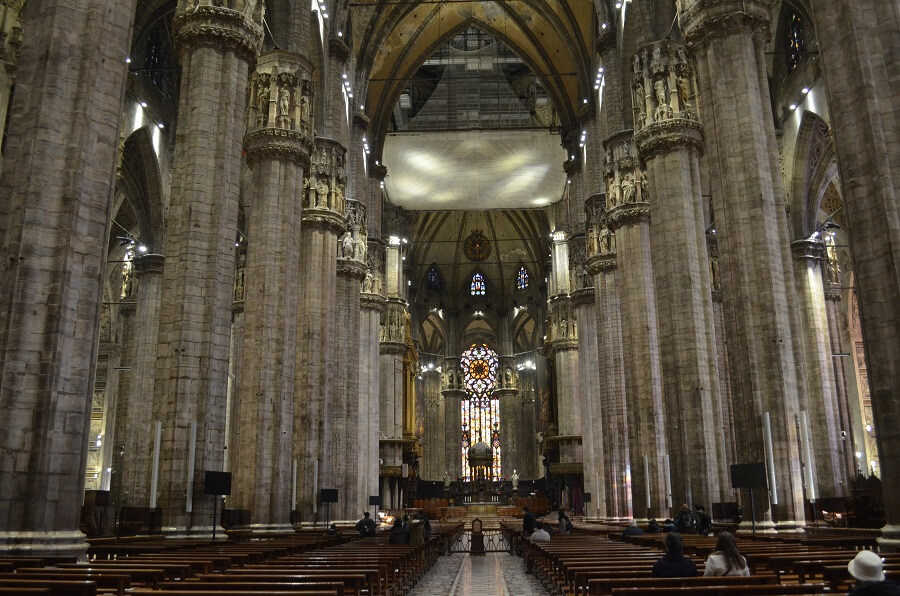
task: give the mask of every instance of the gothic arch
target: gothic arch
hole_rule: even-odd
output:
[[[445,353],[446,347],[446,326],[442,317],[435,310],[426,317],[421,326],[421,348],[424,353],[437,355]]]
[[[136,215],[138,228],[138,237],[152,252],[163,252],[166,235],[164,215],[165,209],[160,170],[149,127],[145,126],[136,130],[126,139],[123,152],[122,177],[119,184]],[[117,212],[118,206],[114,206],[113,215]]]
[[[791,217],[794,238],[804,238],[810,235],[818,225],[817,215],[825,193],[831,183],[837,177],[837,166],[833,139],[827,123],[818,115],[809,111],[804,111],[800,124],[795,149],[793,175],[790,185],[792,201]]]

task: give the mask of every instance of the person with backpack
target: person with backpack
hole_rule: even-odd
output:
[[[681,508],[679,516],[675,519],[674,524],[677,531],[682,534],[698,534],[700,524],[697,515],[691,511],[687,504],[683,504]]]
[[[698,526],[698,534],[704,536],[708,536],[710,532],[712,524],[712,521],[710,517],[705,511],[704,505],[695,505],[695,511],[698,518],[699,525]]]

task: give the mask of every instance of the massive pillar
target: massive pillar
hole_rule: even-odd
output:
[[[899,89],[895,83],[898,45],[896,4],[876,0],[837,0],[813,7],[813,16],[822,55],[829,109],[831,114],[845,207],[850,225],[851,247],[875,422],[885,500],[886,527],[882,529],[881,547],[900,549],[900,427],[896,422],[900,416],[900,401],[896,398],[900,383],[900,281],[900,205],[896,186],[900,176],[897,112]]]
[[[311,68],[305,59],[296,54],[275,50],[262,54],[250,83],[251,95],[244,146],[251,172],[249,224],[246,266],[244,272],[244,326],[240,384],[234,441],[232,445],[233,495],[230,501],[234,508],[248,510],[250,527],[261,530],[289,527],[292,502],[292,451],[297,325],[296,307],[299,291],[297,281],[300,269],[301,220],[303,180],[313,142],[312,121],[309,108],[312,99]]]
[[[599,356],[599,342],[595,288],[585,287],[572,292],[572,300],[577,324],[580,388],[578,400],[583,421],[581,426],[584,480],[584,492],[591,494],[591,502],[585,504],[585,515],[595,519],[608,517],[605,488],[609,481],[604,463],[604,435],[606,431],[603,424],[605,413],[599,398],[601,390],[601,380]]]
[[[231,337],[229,352],[228,394],[226,404],[226,416],[225,443],[226,455],[224,465],[224,471],[231,472],[237,462],[234,456],[237,435],[240,429],[239,418],[240,410],[240,396],[241,374],[243,359],[245,320],[244,303],[245,289],[244,285],[247,253],[247,241],[239,241],[236,251],[236,260],[232,308]]]
[[[422,372],[422,379],[424,411],[423,416],[426,433],[422,440],[423,457],[421,462],[420,475],[423,479],[432,480],[442,479],[444,475],[444,454],[445,420],[444,403],[441,392],[441,373],[439,369],[430,367],[435,362],[430,362],[429,369]]]
[[[727,477],[721,419],[717,358],[703,208],[701,198],[699,159],[703,141],[697,113],[694,73],[684,47],[676,42],[660,41],[641,48],[634,56],[632,85],[635,116],[635,140],[641,159],[646,165],[646,175],[635,170],[622,176],[620,201],[624,206],[636,200],[639,192],[644,202],[652,202],[651,236],[660,344],[667,347],[660,352],[673,499],[677,502],[709,504],[720,499],[720,482]]]
[[[383,245],[370,240],[368,244],[368,271],[362,283],[360,299],[360,311],[358,358],[359,374],[359,411],[360,423],[358,431],[359,441],[359,495],[368,505],[368,496],[379,496],[379,442],[380,420],[380,339],[381,320],[385,307],[385,300],[381,293],[381,276],[383,256]]]
[[[518,395],[515,357],[509,356],[500,356],[500,376],[491,399],[499,399],[499,405],[502,476],[510,479],[515,471],[520,477],[520,449],[518,443]],[[511,349],[511,345],[501,339],[501,347],[507,354]],[[500,317],[500,326],[508,326],[508,317]],[[501,338],[505,333],[501,331]]]
[[[770,508],[761,497],[758,509],[781,530],[793,530],[804,518],[798,428],[805,379],[798,368],[800,322],[797,310],[787,227],[784,190],[780,172],[769,95],[765,55],[769,18],[769,0],[684,0],[680,17],[681,25],[696,57],[700,93],[708,98],[699,111],[709,143],[709,169],[719,181],[712,190],[723,287],[723,298],[735,407],[735,424],[743,431],[737,434],[737,451],[743,461],[768,461]]]
[[[621,519],[631,517],[631,497],[628,483],[630,475],[628,453],[630,432],[627,421],[625,382],[625,366],[617,262],[614,237],[606,225],[605,194],[591,196],[585,204],[588,215],[588,273],[593,276],[596,315],[599,385],[597,391],[589,396],[599,417],[593,424],[599,425],[602,442],[602,461],[595,462],[595,467],[603,465],[604,477],[602,488],[605,492],[606,518]]]
[[[723,295],[715,228],[713,227],[707,233],[707,248],[709,256],[709,262],[713,315],[716,338],[719,388],[722,422],[726,459],[728,465],[738,461],[735,446],[734,409],[731,389],[730,376],[727,354],[724,315],[722,300]],[[728,488],[723,483],[722,488],[723,500],[731,502],[731,498],[724,498],[728,494]]]
[[[163,421],[159,488],[164,530],[174,535],[212,530],[214,498],[203,495],[203,471],[222,471],[224,461],[224,440],[232,308],[241,157],[249,70],[254,64],[262,42],[261,6],[248,16],[243,2],[228,2],[228,8],[203,0],[195,7],[185,1],[175,18],[174,31],[182,68],[178,131],[176,140],[166,256],[169,264],[163,274],[164,301],[160,317],[160,340],[155,389],[161,406],[153,419]]]
[[[150,482],[152,475],[151,464],[154,445],[154,378],[157,358],[164,256],[157,254],[148,254],[134,258],[133,265],[137,281],[135,319],[141,322],[134,330],[130,385],[125,397],[126,404],[116,444],[124,447],[119,467],[120,483],[120,505],[149,508],[151,504]]]
[[[316,522],[324,517],[318,504],[319,490],[335,488],[334,453],[333,407],[336,348],[335,342],[338,242],[346,230],[344,193],[346,182],[345,149],[334,140],[318,136],[309,174],[304,181],[298,336],[296,367],[297,400],[294,405],[294,434],[293,457],[297,460],[298,511],[301,522]]]
[[[12,105],[3,175],[0,179],[0,229],[4,235],[0,249],[5,264],[0,282],[0,403],[3,413],[0,430],[0,551],[15,554],[75,556],[87,549],[79,529],[99,321],[120,117],[135,1],[89,0],[49,0],[26,3],[24,20],[29,24],[19,59],[17,89]]]
[[[462,446],[461,413],[462,400],[466,399],[466,394],[463,388],[462,377],[459,357],[448,357],[444,359],[443,372],[443,385],[442,394],[444,399],[445,439],[444,459],[445,463],[445,471],[452,479],[461,478],[463,471],[462,454],[461,450]]]
[[[360,409],[360,371],[357,360],[352,357],[361,342],[370,338],[362,333],[361,288],[367,274],[367,229],[365,203],[347,199],[347,230],[341,238],[340,253],[337,264],[337,297],[336,360],[333,378],[334,388],[330,413],[333,420],[331,449],[335,455],[330,488],[337,488],[339,492],[338,508],[332,513],[335,519],[353,520],[358,517],[367,504],[367,495],[361,492],[358,480],[364,469],[365,459],[360,457],[364,446],[357,431],[361,424],[370,422],[363,414],[368,408]]]
[[[809,452],[811,461],[807,461],[806,452],[801,453],[805,465],[811,466],[812,475],[808,472],[804,477],[807,500],[813,500],[821,496],[827,497],[848,496],[849,492],[841,459],[840,418],[835,391],[822,270],[822,264],[825,254],[825,245],[819,240],[804,239],[792,242],[791,247],[796,262],[794,267],[803,322],[804,362],[809,393],[807,404],[808,410],[806,415],[801,418],[801,442],[811,441]]]
[[[606,228],[601,229],[599,241],[601,253],[616,254],[621,308],[623,345],[625,349],[625,384],[628,414],[630,470],[633,515],[637,518],[668,517],[671,505],[669,488],[664,406],[655,286],[651,262],[650,231],[650,209],[630,131],[624,131],[607,138],[604,144],[606,151],[605,173],[607,190],[606,211]]]

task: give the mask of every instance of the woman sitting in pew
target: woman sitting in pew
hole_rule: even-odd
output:
[[[724,531],[719,533],[716,547],[716,551],[710,554],[705,564],[705,569],[704,576],[749,576],[750,572],[746,560],[738,551],[735,539],[731,533]]]
[[[697,575],[697,571],[696,564],[688,557],[683,554],[684,546],[683,541],[679,533],[675,532],[670,532],[665,539],[665,543],[667,550],[666,554],[654,563],[652,570],[652,577],[693,577]]]

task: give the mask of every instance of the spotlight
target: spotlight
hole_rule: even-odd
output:
[[[804,94],[805,95],[809,93],[809,88],[807,87],[803,87],[801,91],[803,95]]]

